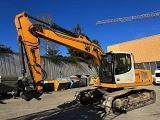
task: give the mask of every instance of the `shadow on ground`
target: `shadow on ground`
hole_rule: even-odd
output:
[[[11,120],[111,120],[118,116],[117,115],[113,114],[106,115],[105,110],[99,107],[88,106],[83,106],[77,105],[75,101],[71,101],[71,102],[66,103],[59,106],[57,108],[44,111],[35,113],[14,118],[10,119]]]
[[[1,94],[0,97],[0,104],[7,104],[4,102],[2,102],[6,99],[10,99],[14,97],[11,95],[5,94]]]

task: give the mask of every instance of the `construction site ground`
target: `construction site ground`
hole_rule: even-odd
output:
[[[140,108],[130,111],[125,114],[115,115],[116,114],[111,114],[107,115],[103,110],[98,107],[90,105],[91,106],[83,106],[77,105],[74,99],[75,92],[81,89],[85,89],[87,87],[77,88],[53,92],[46,93],[41,96],[42,99],[38,101],[38,100],[34,99],[28,102],[20,98],[13,99],[13,98],[4,97],[0,96],[0,119],[3,120],[9,119],[14,120],[41,120],[39,119],[48,120],[159,120],[160,118],[160,86],[156,86],[153,85],[149,86],[144,86],[143,88],[153,89],[157,92],[156,93],[157,96],[156,103]]]

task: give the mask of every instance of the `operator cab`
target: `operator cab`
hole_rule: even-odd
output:
[[[134,77],[134,66],[132,60],[133,62],[133,59],[132,54],[124,52],[109,52],[103,55],[102,56],[101,63],[100,61],[99,76],[102,84],[103,83],[111,83],[115,84],[116,83],[129,83],[127,82],[131,83],[135,81],[133,79]],[[132,76],[133,78],[131,78]]]

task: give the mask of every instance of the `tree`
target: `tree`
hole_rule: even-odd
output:
[[[92,59],[89,55],[77,50],[70,48],[68,48],[68,53],[71,55],[69,56],[81,58],[85,60],[92,60]],[[76,36],[77,34],[77,36],[81,34],[82,35],[83,35],[87,37],[83,32],[82,28],[79,23],[78,25],[77,23],[76,27],[74,27],[72,31]],[[92,42],[100,46],[100,44],[98,40],[94,39],[92,40],[90,40]],[[89,40],[89,38],[87,39]]]
[[[54,56],[59,55],[59,45],[57,43],[50,41],[49,41],[45,39],[41,39],[41,44],[40,45],[44,50],[45,48],[45,56],[49,56],[53,55]],[[45,22],[52,24],[53,23],[53,19],[52,19],[51,15],[50,15],[45,14],[41,15],[35,17]],[[43,23],[38,22],[38,24],[42,24],[43,26]]]
[[[45,48],[46,53],[45,51],[45,56],[54,56],[59,55],[59,51],[60,53],[59,49],[59,45],[54,42],[51,42],[47,40],[43,39],[41,41],[41,46],[44,50]]]
[[[77,57],[84,58],[86,55],[85,54],[79,51],[72,48],[68,48],[68,53],[71,54],[69,55],[73,57]],[[85,34],[81,32],[84,31],[82,29],[80,25],[81,24],[77,24],[75,27],[73,27],[72,31],[75,35],[80,36],[78,35],[83,35]]]
[[[97,39],[93,39],[92,42],[99,46],[100,48],[101,46],[98,40]]]
[[[51,56],[56,56],[58,54],[58,50],[53,49],[49,47],[48,50],[48,54],[46,55]]]
[[[0,53],[14,53],[11,49],[11,48],[6,46],[2,44],[0,44]]]
[[[78,24],[74,27],[73,28],[72,32],[76,35],[78,36],[84,33],[81,32],[83,31],[80,25],[81,24]]]

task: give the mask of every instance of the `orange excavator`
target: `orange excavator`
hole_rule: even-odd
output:
[[[100,102],[102,107],[108,112],[125,112],[150,104],[154,103],[156,99],[156,94],[154,90],[139,88],[136,86],[142,86],[149,85],[153,83],[151,72],[150,70],[134,69],[134,59],[132,53],[124,52],[119,52],[111,51],[105,54],[102,49],[97,45],[91,42],[86,36],[80,35],[78,36],[54,23],[50,24],[29,15],[25,12],[18,14],[15,18],[15,23],[18,34],[18,38],[21,58],[22,72],[23,77],[15,84],[16,91],[14,92],[15,94],[20,91],[22,98],[29,102],[33,98],[39,99],[39,98],[43,93],[43,87],[44,81],[46,77],[46,72],[42,68],[40,63],[40,59],[39,46],[40,42],[39,39],[42,38],[52,41],[65,46],[70,47],[83,52],[89,55],[94,59],[98,66],[99,70],[99,76],[95,85],[96,87],[93,89],[88,89],[80,91],[75,95],[75,100],[79,103],[83,105],[87,105],[96,102]],[[24,61],[24,52],[26,56],[29,69],[31,74],[32,80],[26,79],[26,71]],[[39,21],[35,23],[42,23],[40,24],[34,24],[30,21]]]

